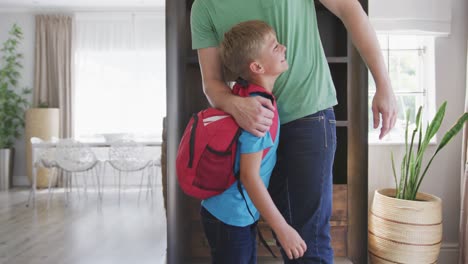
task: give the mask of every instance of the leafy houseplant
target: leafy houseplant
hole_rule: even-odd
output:
[[[424,136],[422,134],[422,107],[420,107],[417,113],[415,127],[412,133],[411,140],[412,141],[408,142],[409,118],[409,109],[407,115],[405,135],[405,153],[401,165],[401,176],[398,182],[393,153],[391,154],[393,174],[396,186],[396,198],[408,200],[416,200],[416,196],[423,180],[433,160],[439,151],[447,145],[451,140],[455,136],[459,133],[466,121],[468,121],[468,113],[464,113],[451,128],[450,130],[446,132],[422,173],[421,172],[424,154],[431,139],[435,136],[439,129],[444,118],[447,102],[444,102],[438,110],[434,118],[427,126]],[[420,138],[416,149],[415,145],[415,138],[418,133]]]
[[[436,134],[440,127],[444,117],[447,103],[445,101],[438,110],[434,118],[427,126],[423,137],[422,124],[422,107],[419,108],[416,117],[415,127],[409,141],[409,110],[407,114],[405,137],[405,154],[400,167],[401,175],[398,182],[393,153],[391,157],[393,174],[395,181],[395,189],[381,189],[375,191],[374,196],[369,214],[368,247],[370,259],[372,264],[397,263],[436,263],[439,255],[442,238],[442,200],[434,195],[423,193],[418,191],[425,176],[432,162],[441,149],[445,147],[462,128],[464,124],[468,119],[468,112],[461,115],[454,125],[446,132],[423,170],[423,158],[430,141]],[[420,136],[416,147],[416,135]]]
[[[0,72],[0,149],[9,148],[13,146],[15,139],[19,137],[24,126],[24,112],[30,105],[25,96],[31,93],[31,90],[26,88],[19,90],[18,85],[21,75],[19,71],[22,67],[20,61],[23,57],[22,54],[17,51],[18,46],[23,37],[23,33],[18,25],[14,24],[9,32],[9,38],[4,42],[1,50],[2,54],[2,58]]]
[[[37,104],[37,108],[49,108],[49,104],[48,103],[44,101],[40,101],[38,105]]]

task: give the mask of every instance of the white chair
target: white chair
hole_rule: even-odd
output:
[[[43,148],[36,150],[36,154],[35,159],[33,166],[34,166],[33,173],[32,177],[37,177],[37,168],[42,167],[48,169],[50,169],[52,173],[48,179],[48,198],[47,207],[49,207],[52,194],[52,182],[56,181],[58,174],[58,165],[56,161],[55,149],[51,148]],[[33,147],[37,144],[43,143],[44,141],[37,137],[31,137],[30,141]],[[28,207],[29,205],[33,190],[31,189],[28,200]],[[56,142],[58,139],[54,137],[51,140],[51,142]]]
[[[69,176],[65,181],[65,183],[67,202],[69,201],[69,193],[72,192],[72,181],[75,177],[75,182],[78,186],[78,182],[76,178],[73,174],[83,174],[84,188],[85,195],[87,198],[87,172],[90,172],[92,178],[96,177],[98,196],[98,200],[102,201],[102,195],[98,171],[97,169],[99,163],[93,151],[89,147],[84,144],[72,139],[62,139],[57,143],[56,154],[56,160],[58,167],[64,171]],[[80,196],[78,188],[77,190],[78,196]]]
[[[40,166],[46,168],[56,168],[57,164],[55,158],[55,150],[51,148],[46,148],[48,149],[41,149],[36,153],[37,157],[36,159],[37,159],[33,165],[36,166]],[[39,144],[44,142],[43,140],[37,137],[31,137],[30,141],[32,145]],[[55,138],[51,141],[54,142],[53,140],[57,140]]]
[[[109,150],[109,163],[114,169],[118,171],[118,194],[118,200],[120,204],[122,184],[122,173],[128,174],[132,172],[141,172],[140,189],[139,188],[138,203],[140,200],[141,192],[142,188],[144,175],[146,170],[148,169],[147,176],[148,174],[148,188],[151,192],[151,195],[153,195],[153,185],[152,187],[150,168],[153,163],[151,159],[146,155],[144,146],[132,140],[126,139],[120,139],[122,140],[117,140],[111,143]]]

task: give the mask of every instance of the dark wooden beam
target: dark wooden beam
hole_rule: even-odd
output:
[[[348,56],[349,60],[348,71],[348,118],[349,124],[348,137],[349,141],[348,152],[348,220],[348,257],[354,263],[367,263],[367,233],[368,223],[367,219],[368,209],[368,129],[368,72],[364,62],[355,48],[352,44],[350,38],[348,38]],[[360,2],[367,13],[367,0],[360,0]]]
[[[184,208],[186,204],[186,197],[178,186],[175,168],[175,162],[178,145],[186,122],[179,117],[188,115],[184,102],[185,61],[186,57],[184,43],[186,43],[186,19],[187,13],[185,0],[166,0],[166,50],[167,116],[167,131],[168,135],[167,140],[167,199],[167,264],[173,264],[186,263],[188,248],[189,235],[190,233],[187,221],[187,212]]]

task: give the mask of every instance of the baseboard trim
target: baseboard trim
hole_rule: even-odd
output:
[[[454,263],[452,264],[458,263],[459,251],[459,243],[442,243],[441,247],[441,251],[439,257],[438,263]]]
[[[459,249],[459,243],[445,243],[443,242],[441,246],[441,250],[451,250],[449,251],[456,250],[458,253]]]
[[[13,176],[13,180],[12,183],[13,187],[21,187],[30,186],[29,180],[27,176],[23,175],[25,176],[18,175],[20,176]]]
[[[31,185],[27,176],[23,176],[19,175],[21,176],[13,176],[13,180],[12,185],[14,187],[30,187]],[[155,184],[156,187],[162,187],[162,182],[161,184],[159,179],[158,183]]]

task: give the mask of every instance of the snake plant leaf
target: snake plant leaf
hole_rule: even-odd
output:
[[[466,112],[458,118],[456,122],[444,135],[437,148],[421,174],[423,158],[430,141],[437,133],[440,128],[445,115],[447,102],[443,102],[431,122],[427,123],[425,132],[423,134],[422,115],[422,107],[419,107],[415,120],[415,128],[409,141],[409,109],[406,113],[405,146],[405,153],[402,160],[400,170],[401,175],[399,181],[397,177],[393,152],[391,153],[392,169],[396,187],[396,198],[410,200],[415,200],[419,189],[424,178],[431,164],[438,152],[448,144],[462,129],[465,123],[468,122],[468,113]],[[415,142],[415,135],[419,135],[418,141]],[[413,147],[417,142],[418,148]]]
[[[398,190],[398,183],[395,167],[395,165],[393,152],[392,150],[391,155],[392,169],[395,182],[396,190]]]
[[[428,137],[424,139],[429,143],[429,142],[436,134],[440,127],[442,122],[445,115],[445,113],[447,102],[445,101],[440,107],[437,112],[434,118],[430,124],[428,130]]]
[[[436,134],[440,127],[445,114],[445,111],[447,103],[445,100],[442,105],[439,108],[434,118],[433,119],[427,126],[424,138],[419,148],[418,154],[416,162],[417,170],[419,176],[420,167],[421,168],[422,166],[423,159],[427,146],[428,146],[430,141]]]
[[[414,181],[414,179],[415,175],[410,172],[414,172],[415,163],[415,159],[413,153],[414,140],[418,130],[418,124],[421,117],[421,115],[422,107],[419,107],[416,117],[416,125],[413,131],[410,144],[409,150],[407,149],[406,148],[407,161],[405,175],[405,181],[403,189],[403,196],[407,198],[407,193],[408,181]],[[406,130],[408,130],[409,118],[407,118],[407,126]]]
[[[421,143],[421,133],[422,129],[421,125],[422,117],[422,106],[420,106],[417,113],[415,125],[416,125],[415,130],[415,131],[419,131],[419,138],[418,151]]]
[[[449,143],[461,130],[463,126],[468,120],[468,113],[466,112],[460,116],[457,121],[445,134],[440,142],[438,147],[434,153],[426,166],[426,167],[421,176],[416,187],[416,190],[413,196],[414,199],[416,196],[417,191],[419,188],[433,160],[439,151]]]
[[[452,140],[452,138],[458,134],[462,128],[466,121],[467,123],[468,119],[468,113],[466,112],[461,116],[460,116],[456,123],[452,126],[450,130],[444,135],[436,151],[436,153],[439,151]]]
[[[405,152],[405,154],[402,161],[401,170],[400,181],[398,185],[399,185],[397,193],[397,198],[402,198],[403,194],[403,190],[405,181],[406,174],[405,176],[405,171],[407,159],[407,155]]]

